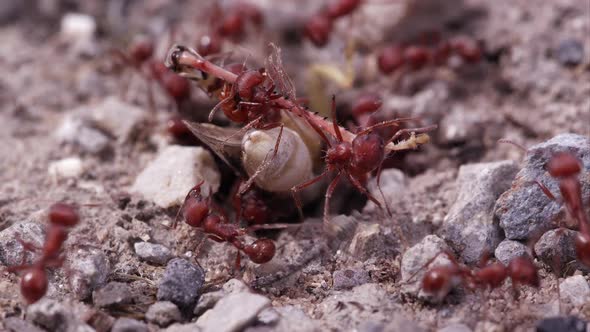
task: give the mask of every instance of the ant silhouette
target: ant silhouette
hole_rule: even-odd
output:
[[[62,267],[65,258],[62,254],[62,247],[68,236],[69,230],[80,222],[80,216],[74,206],[64,203],[56,203],[49,208],[48,219],[49,222],[43,247],[39,248],[33,244],[29,243],[17,238],[23,247],[23,256],[21,265],[6,268],[6,271],[11,272],[24,271],[21,280],[20,286],[22,295],[29,304],[36,302],[46,294],[48,287],[48,279],[46,269],[49,268]],[[41,256],[30,265],[24,264],[25,260],[25,251],[37,251],[41,249]]]

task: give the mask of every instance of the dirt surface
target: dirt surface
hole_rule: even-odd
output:
[[[441,30],[443,36],[466,34],[481,41],[485,51],[484,60],[474,65],[461,65],[405,73],[398,81],[374,71],[374,52],[385,43],[412,39],[411,15],[383,23],[380,5],[369,0],[357,14],[357,23],[338,23],[332,42],[320,50],[307,43],[288,39],[298,21],[316,11],[313,5],[301,11],[292,4],[255,0],[268,19],[266,28],[236,45],[224,45],[234,61],[246,60],[254,67],[263,65],[267,42],[273,41],[282,48],[285,66],[302,97],[308,94],[306,70],[311,64],[327,62],[344,68],[343,50],[347,36],[367,36],[355,60],[358,82],[346,90],[325,82],[325,95],[336,93],[341,124],[352,119],[347,110],[360,91],[377,91],[383,99],[383,115],[422,117],[424,124],[439,124],[430,144],[414,152],[396,156],[393,164],[407,175],[405,187],[389,202],[395,217],[365,205],[365,199],[344,185],[335,195],[331,214],[347,213],[360,224],[379,224],[383,231],[393,232],[374,253],[354,252],[346,242],[336,251],[318,226],[323,206],[319,198],[305,210],[309,217],[303,229],[268,232],[279,248],[272,262],[258,266],[243,258],[241,272],[234,271],[235,249],[226,244],[209,241],[195,258],[193,249],[203,236],[184,225],[174,230],[165,226],[175,215],[178,207],[162,208],[130,190],[137,176],[164,146],[177,143],[166,131],[166,122],[177,107],[158,86],[155,90],[155,113],[150,110],[146,82],[132,68],[116,64],[112,49],[125,49],[135,34],[146,33],[158,38],[157,56],[162,59],[170,43],[171,22],[178,30],[175,41],[193,43],[207,28],[207,5],[200,2],[169,2],[157,0],[130,2],[120,16],[114,8],[125,1],[104,1],[104,5],[66,4],[56,0],[44,2],[60,5],[43,9],[19,8],[0,28],[0,211],[0,232],[25,221],[46,225],[44,212],[51,203],[61,200],[94,206],[80,206],[82,221],[71,233],[65,247],[68,258],[79,250],[99,249],[108,258],[108,280],[128,283],[132,294],[131,304],[101,309],[106,315],[143,320],[148,307],[153,303],[166,266],[144,262],[134,252],[134,243],[144,241],[162,244],[178,256],[197,260],[207,274],[203,293],[214,291],[234,276],[243,279],[254,291],[270,299],[273,307],[295,306],[303,311],[317,330],[339,330],[380,331],[370,327],[404,323],[431,331],[459,322],[476,331],[531,330],[540,319],[560,314],[555,274],[540,262],[541,288],[524,288],[517,300],[512,297],[509,282],[494,291],[458,289],[439,304],[430,304],[400,293],[400,244],[394,225],[400,223],[412,246],[428,234],[436,234],[459,190],[455,180],[461,164],[507,160],[521,161],[524,153],[509,144],[497,144],[497,140],[504,137],[529,147],[564,132],[590,136],[590,2],[570,0],[550,1],[466,1],[461,11],[448,16],[448,23],[430,28]],[[100,143],[90,140],[90,147],[59,140],[58,130],[68,116],[90,116],[95,108],[111,96],[142,109],[140,124],[125,138],[97,129],[107,140],[98,153],[91,148]],[[71,292],[69,264],[50,272],[48,297],[90,312],[97,310],[91,296],[79,301]],[[2,273],[0,279],[0,318],[25,317],[26,306],[19,293],[19,275]],[[69,11],[93,15],[98,26],[94,36],[77,44],[60,30],[62,15]],[[202,122],[216,102],[194,86],[190,100],[180,106],[181,115]],[[335,270],[365,270],[370,278],[352,290],[333,290]],[[79,157],[83,165],[82,174],[67,178],[49,174],[51,163],[69,157]],[[564,65],[557,55],[560,43],[573,40],[582,45],[585,51],[578,65]],[[232,173],[217,160],[222,172],[221,190],[215,198],[228,208]],[[284,319],[278,326],[251,323],[250,330],[297,330],[298,321]],[[561,312],[590,320],[590,306],[564,304]],[[295,212],[281,221],[297,221]],[[129,113],[121,112],[121,119],[129,119]],[[198,319],[192,314],[183,323]],[[149,324],[150,330],[160,330],[157,325]]]

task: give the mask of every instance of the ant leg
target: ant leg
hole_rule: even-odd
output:
[[[303,222],[303,220],[302,204],[297,194],[300,191],[307,187],[312,185],[320,180],[325,176],[328,174],[329,170],[327,168],[324,172],[312,179],[308,181],[301,184],[295,186],[290,189],[291,193],[292,196],[296,204],[300,218]]]
[[[415,120],[417,119],[415,118],[407,117],[409,118],[402,118],[391,120],[386,120],[362,129],[361,131],[357,132],[357,136],[360,135],[368,133],[375,129],[391,126],[398,126],[401,122],[405,122]]]
[[[246,133],[247,131],[256,126],[260,123],[263,118],[263,115],[260,115],[260,116],[256,118],[248,123],[246,125],[230,135],[226,137],[222,143],[224,145],[232,138],[238,136],[240,136]]]
[[[231,95],[226,98],[222,99],[219,103],[218,102],[210,112],[208,117],[208,121],[211,122],[212,122],[214,115],[221,107],[224,104],[229,101],[233,98],[233,95]]]
[[[337,123],[335,96],[336,95],[332,95],[331,108],[332,124],[333,122],[334,131],[339,142],[343,142],[343,138],[340,129],[339,125]]]
[[[509,139],[508,139],[503,138],[498,140],[498,143],[505,143],[510,144],[518,148],[524,152],[525,153],[527,152],[527,148],[524,147],[524,146]]]
[[[325,195],[324,207],[323,218],[324,225],[325,227],[329,225],[330,224],[329,215],[329,202],[332,195],[341,178],[341,173],[338,173],[334,179],[333,179],[328,188]]]
[[[542,191],[550,200],[554,201],[558,201],[558,200],[551,192],[547,187],[538,180],[534,180],[534,181]]]
[[[376,204],[381,210],[382,208],[381,202],[379,202],[357,179],[349,173],[347,171],[346,174],[349,180],[355,187],[358,190],[363,194],[370,200]]]
[[[264,171],[269,167],[272,161],[277,155],[281,139],[284,127],[284,125],[280,123],[280,129],[275,145],[274,149],[269,159],[270,150],[263,162],[257,169],[253,175],[247,180],[243,188],[240,190],[239,195],[243,195],[252,185],[257,176]],[[270,124],[267,128],[274,124]]]

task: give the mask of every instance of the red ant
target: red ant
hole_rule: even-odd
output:
[[[466,36],[458,36],[446,41],[440,41],[434,48],[418,45],[411,45],[403,47],[399,45],[391,45],[382,49],[378,55],[377,61],[379,70],[385,74],[389,74],[406,66],[413,70],[419,70],[431,63],[435,65],[441,65],[445,64],[452,53],[456,53],[463,60],[468,63],[475,63],[481,60],[482,54],[481,49],[475,40]]]
[[[153,59],[154,51],[154,43],[149,39],[143,38],[135,41],[131,44],[127,52],[123,52],[119,50],[114,50],[114,54],[136,70],[149,84],[148,97],[151,109],[155,110],[155,103],[153,99],[153,92],[150,83],[154,80],[159,83],[166,92],[170,98],[172,98],[178,108],[182,102],[190,97],[190,86],[187,80],[167,69],[162,62]]]
[[[76,209],[71,205],[64,203],[56,203],[49,208],[48,218],[49,222],[41,256],[33,263],[29,265],[24,265],[25,257],[23,252],[23,261],[21,265],[9,267],[5,270],[9,272],[25,271],[21,279],[21,293],[25,299],[30,304],[36,302],[46,294],[48,286],[48,280],[45,268],[59,267],[64,263],[64,258],[61,254],[61,250],[64,243],[67,239],[69,229],[78,224],[80,219]],[[25,251],[35,251],[39,249],[34,245],[18,239]]]
[[[212,201],[211,197],[204,198],[201,193],[201,187],[205,181],[203,180],[196,185],[189,191],[181,208],[178,214],[182,213],[185,223],[192,227],[200,229],[210,238],[218,242],[226,242],[231,244],[238,249],[238,254],[236,258],[236,269],[239,269],[240,263],[240,251],[248,256],[252,262],[259,264],[267,263],[274,257],[276,250],[274,242],[268,238],[259,239],[250,244],[245,244],[240,238],[254,228],[247,229],[239,227],[237,224],[229,223],[227,217],[223,211]],[[174,223],[174,228],[178,218],[178,215]]]
[[[522,256],[512,259],[507,266],[498,261],[487,265],[488,259],[486,258],[482,259],[481,269],[471,269],[457,261],[453,254],[447,251],[443,251],[428,261],[424,266],[427,266],[435,260],[440,254],[445,254],[452,263],[434,267],[427,271],[422,280],[422,289],[427,293],[432,295],[439,301],[443,299],[451,290],[456,285],[463,283],[470,289],[483,288],[497,288],[509,277],[512,281],[512,286],[514,294],[518,294],[518,285],[527,285],[535,287],[539,287],[539,277],[535,266],[532,260],[529,256]]]
[[[234,41],[239,41],[245,36],[245,27],[248,22],[257,28],[260,28],[264,22],[264,18],[262,13],[259,8],[252,4],[243,2],[239,2],[230,7],[222,10],[217,3],[213,9],[211,14],[209,14],[209,33],[199,38],[197,45],[197,49],[200,54],[204,56],[220,53],[224,39],[228,38]]]
[[[313,16],[305,23],[304,30],[305,35],[316,47],[323,47],[328,43],[330,35],[332,31],[334,22],[340,18],[352,14],[361,4],[362,0],[334,0],[318,13]]]
[[[386,142],[382,137],[372,131],[379,128],[397,126],[402,122],[410,119],[400,119],[385,121],[362,129],[351,142],[345,141],[336,120],[336,112],[335,97],[333,96],[331,110],[336,141],[335,143],[313,122],[308,122],[320,136],[328,146],[325,157],[326,168],[320,175],[306,182],[291,188],[291,192],[301,216],[302,216],[302,205],[297,195],[299,191],[315,183],[332,172],[336,172],[336,175],[329,185],[325,195],[323,218],[325,226],[329,224],[329,205],[331,196],[342,178],[346,177],[354,187],[376,204],[379,208],[383,208],[381,204],[363,185],[367,179],[367,175],[378,168],[377,182],[380,192],[379,180],[382,163],[386,157],[385,146],[407,133],[427,132],[436,128],[436,126],[400,130]],[[370,103],[361,108],[372,109],[379,105]],[[388,212],[391,213],[387,205]]]
[[[590,266],[590,226],[588,218],[584,211],[581,186],[578,176],[581,171],[581,163],[572,153],[562,152],[554,155],[549,161],[545,167],[551,176],[559,181],[559,187],[563,201],[565,204],[569,214],[577,221],[580,230],[575,237],[575,247],[578,258],[585,266]],[[536,182],[546,196],[552,200],[557,201],[556,197],[551,193],[549,189],[538,181]]]

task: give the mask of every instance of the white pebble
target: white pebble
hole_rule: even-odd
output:
[[[96,30],[96,23],[93,17],[84,14],[76,13],[68,13],[63,16],[61,23],[61,34],[66,40],[74,42],[84,42],[88,41],[92,39]]]
[[[75,157],[69,157],[50,163],[48,170],[49,175],[55,180],[59,179],[63,179],[79,177],[84,171],[84,167],[82,162],[79,158]]]

